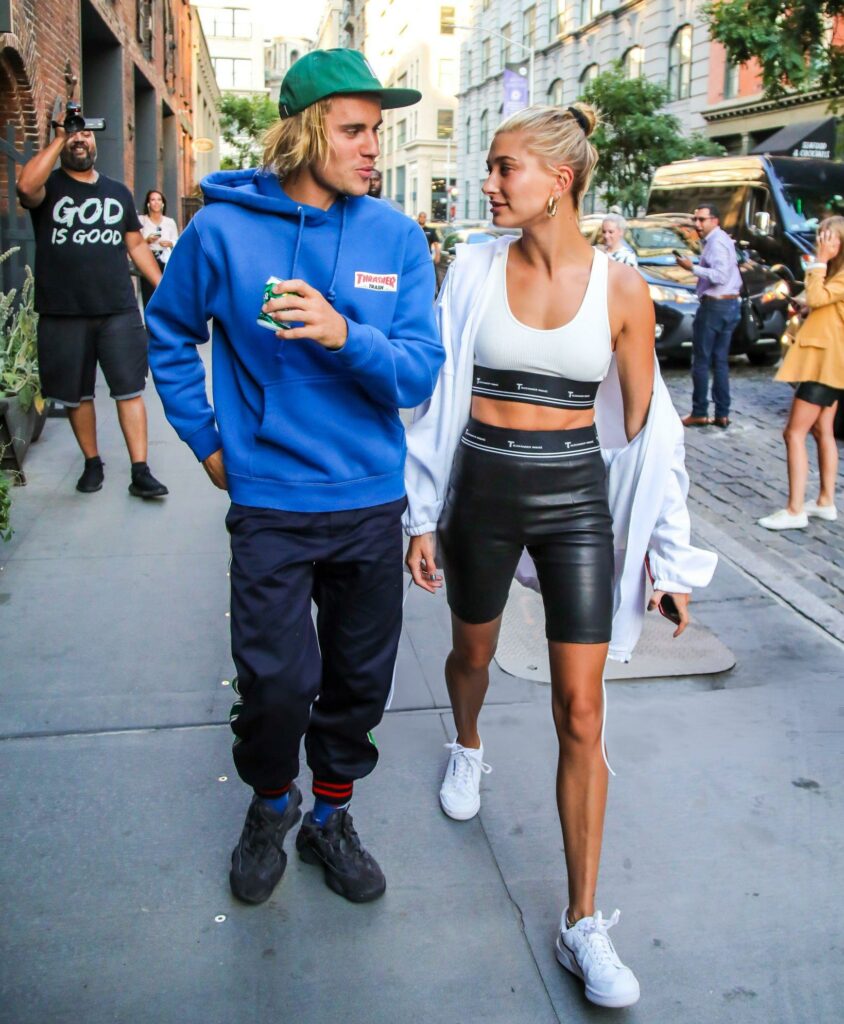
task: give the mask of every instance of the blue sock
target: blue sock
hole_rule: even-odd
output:
[[[334,811],[346,809],[350,806],[348,802],[340,806],[326,802],[316,797],[312,813],[314,822],[321,826],[325,825],[329,817]]]
[[[272,797],[260,796],[260,799],[268,806],[278,813],[284,813],[288,805],[289,799],[289,791],[277,797]]]

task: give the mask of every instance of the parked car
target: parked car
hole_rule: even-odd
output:
[[[692,325],[697,308],[696,277],[676,264],[674,250],[697,262],[701,244],[688,216],[665,216],[630,219],[624,240],[636,254],[640,272],[647,281],[656,312],[656,352],[661,356],[689,360],[692,348]],[[760,337],[751,342],[738,327],[731,342],[731,354],[746,354],[750,362],[759,365],[772,365],[780,355],[780,341],[787,321],[790,290],[788,283],[766,266],[739,251],[740,272],[752,301],[760,329]],[[581,219],[581,230],[591,244],[598,243],[602,216],[591,215]]]
[[[758,155],[732,157],[698,158],[665,165],[655,170],[647,205],[647,214],[690,214],[697,204],[715,203],[721,215],[721,225],[741,247],[758,252],[758,258],[792,281],[803,282],[805,264],[812,259],[817,224],[826,216],[844,213],[844,163],[823,159]]]

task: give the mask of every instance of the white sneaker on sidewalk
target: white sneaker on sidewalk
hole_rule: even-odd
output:
[[[836,521],[838,517],[837,507],[833,505],[827,505],[821,506],[815,501],[807,501],[804,505],[804,511],[808,517],[814,517],[829,521]]]
[[[620,911],[616,909],[610,919],[604,920],[600,911],[589,917],[582,918],[571,927],[567,926],[567,908],[563,914],[556,944],[556,958],[561,965],[584,981],[586,997],[592,1002],[603,1007],[618,1008],[629,1006],[637,1002],[640,996],[639,984],[633,972],[621,962],[607,933],[620,919]]]
[[[481,774],[487,774],[492,771],[491,767],[483,762],[483,745],[478,749],[464,747],[455,741],[444,745],[451,752],[439,796],[441,806],[446,815],[456,820],[469,820],[477,814],[480,808],[480,798],[479,791]]]
[[[808,516],[805,510],[795,514],[788,511],[788,509],[781,509],[767,516],[761,518],[757,521],[759,525],[769,530],[781,530],[806,528],[808,525]]]

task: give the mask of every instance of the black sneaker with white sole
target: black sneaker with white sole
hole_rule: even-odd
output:
[[[287,864],[287,856],[283,849],[283,842],[288,831],[301,817],[300,805],[303,797],[294,783],[290,785],[288,804],[283,813],[278,813],[256,795],[252,799],[239,841],[232,854],[232,865],[230,873],[231,892],[239,899],[249,904],[258,904],[267,900],[282,877]]]
[[[146,463],[137,463],[132,465],[131,482],[128,488],[130,494],[145,499],[159,498],[165,496],[169,493],[168,488],[157,480],[152,474]]]
[[[386,880],[377,862],[363,847],[354,827],[351,815],[346,808],[333,811],[323,826],[315,822],[311,812],[306,813],[296,840],[296,848],[304,862],[323,866],[325,881],[329,888],[353,902],[360,903],[375,900],[383,894],[386,888]]]

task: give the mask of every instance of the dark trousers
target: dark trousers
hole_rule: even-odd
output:
[[[716,417],[728,417],[730,410],[730,393],[728,359],[732,335],[740,319],[740,303],[738,299],[711,300],[702,299],[694,321],[693,330],[693,354],[692,373],[693,383],[692,416],[707,416],[709,403],[709,372],[712,367],[712,398],[715,406],[714,413]]]
[[[407,502],[402,500],[370,508],[329,513],[293,513],[232,504],[226,522],[231,538],[231,634],[233,659],[236,667],[238,700],[232,712],[234,766],[245,783],[261,791],[281,789],[298,775],[300,741],[304,734],[307,760],[316,780],[349,783],[372,772],[379,753],[367,734],[380,723],[391,684],[402,619],[403,541],[400,518]],[[312,599],[317,607],[316,628],[311,615]]]

